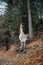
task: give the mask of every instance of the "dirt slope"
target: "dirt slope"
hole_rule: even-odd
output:
[[[0,65],[43,65],[43,41],[40,39],[34,42],[29,43],[26,45],[27,49],[26,48],[26,53],[23,53],[21,52],[22,53],[18,52],[18,54],[15,50],[15,46],[13,45],[12,44],[7,52],[6,52],[1,49],[0,50]]]

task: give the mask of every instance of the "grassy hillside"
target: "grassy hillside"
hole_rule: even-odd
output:
[[[0,65],[43,65],[43,39],[41,37],[40,39],[36,39],[35,41],[29,43],[28,41],[28,44],[25,46],[27,47],[26,52],[27,53],[19,52],[14,51],[16,50],[16,46],[12,45],[9,46],[9,50],[7,51],[3,51],[5,50],[0,49]]]

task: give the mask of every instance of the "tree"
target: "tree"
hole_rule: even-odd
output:
[[[12,5],[14,5],[18,3],[18,0],[7,0],[8,3]]]
[[[30,39],[33,38],[33,33],[32,22],[31,13],[30,2],[31,1],[27,0],[28,12],[28,22],[29,26],[28,24],[29,28],[29,37]]]

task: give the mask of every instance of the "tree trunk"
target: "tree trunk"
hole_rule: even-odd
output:
[[[28,24],[29,30],[29,37],[30,39],[33,38],[33,32],[32,23],[31,12],[30,4],[29,0],[27,0],[28,10],[28,22],[29,26]]]
[[[9,0],[8,3],[11,3],[9,4],[14,5],[16,1],[17,0]]]

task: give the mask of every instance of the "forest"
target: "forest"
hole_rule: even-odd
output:
[[[0,65],[17,65],[18,62],[18,65],[43,65],[43,0],[0,0]],[[22,46],[22,43],[25,44],[26,43],[26,49],[27,50],[23,51],[24,50],[20,51],[21,48]],[[19,37],[21,33],[21,28],[19,27],[22,27],[23,29],[23,34],[20,36],[23,36],[23,42],[22,42],[21,42],[21,38]],[[25,41],[24,43],[24,39],[26,39],[26,42]],[[23,24],[20,26],[21,22]],[[24,46],[25,48],[25,45],[23,45]],[[21,43],[21,46],[20,45]],[[20,46],[20,49],[19,48]]]

